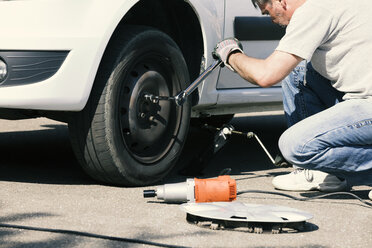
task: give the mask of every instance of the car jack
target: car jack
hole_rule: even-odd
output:
[[[212,141],[200,152],[195,156],[191,160],[187,166],[179,172],[184,175],[200,175],[202,170],[206,167],[212,158],[227,144],[229,140],[232,135],[239,135],[245,137],[249,139],[253,138],[256,140],[267,156],[272,164],[276,167],[290,167],[289,163],[280,155],[277,155],[274,159],[258,136],[253,132],[246,132],[237,131],[231,124],[226,124],[219,128],[206,124],[201,127],[215,133]]]
[[[266,148],[262,142],[259,138],[255,133],[251,132],[243,133],[245,132],[236,131],[234,127],[232,125],[226,124],[228,125],[225,125],[220,128],[215,128],[211,126],[205,124],[205,128],[211,129],[215,129],[217,132],[215,136],[215,145],[214,143],[215,148],[215,152],[216,152],[222,148],[227,142],[228,136],[234,134],[240,135],[244,136],[249,139],[251,138],[255,138],[270,160],[275,166],[278,166],[278,164],[271,155]]]

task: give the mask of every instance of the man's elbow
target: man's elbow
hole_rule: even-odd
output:
[[[281,81],[273,77],[263,76],[264,77],[257,78],[255,81],[255,83],[261,87],[266,88],[270,87],[278,83],[279,82]]]

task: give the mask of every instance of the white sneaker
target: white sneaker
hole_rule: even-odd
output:
[[[369,193],[369,197],[372,201],[372,189]]]
[[[297,169],[289,174],[285,175],[277,176],[273,179],[272,183],[276,189],[292,191],[304,191],[317,190],[326,192],[330,192],[341,191],[347,188],[347,184],[346,180],[341,181],[340,179],[333,175],[323,172],[315,170],[301,169]]]

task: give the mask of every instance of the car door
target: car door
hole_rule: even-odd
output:
[[[235,37],[240,40],[243,46],[245,54],[257,58],[265,58],[273,52],[277,45],[279,40],[285,34],[285,29],[280,27],[272,22],[270,17],[262,16],[261,11],[255,8],[251,2],[246,0],[226,0],[224,38]],[[218,82],[217,87],[219,93],[218,104],[233,104],[251,102],[264,102],[281,101],[281,95],[280,84],[269,89],[262,89],[242,79],[238,74],[234,73],[225,67],[221,69]],[[252,96],[247,100],[247,94]]]

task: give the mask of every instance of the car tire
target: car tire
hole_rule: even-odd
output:
[[[111,184],[129,186],[142,186],[152,184],[163,178],[174,166],[182,150],[188,131],[190,118],[191,104],[188,100],[181,106],[177,106],[174,102],[165,100],[155,103],[143,98],[145,94],[168,96],[174,96],[189,84],[189,76],[186,64],[182,54],[175,42],[166,34],[156,29],[139,26],[127,26],[122,34],[112,38],[101,62],[88,103],[83,110],[75,114],[69,123],[69,128],[72,146],[79,161],[83,168],[90,176],[99,181]]]

